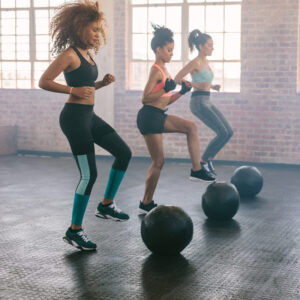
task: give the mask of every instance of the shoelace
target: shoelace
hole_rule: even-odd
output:
[[[206,163],[201,166],[204,168],[206,172],[210,172],[210,170],[208,164],[209,163]]]
[[[118,208],[117,207],[113,202],[110,206],[115,212],[119,213],[122,211]]]
[[[212,162],[209,161],[208,164],[208,168],[213,171],[215,171],[214,167],[213,166]]]
[[[81,231],[77,233],[85,242],[89,242],[89,240],[86,234],[85,235],[83,231]]]

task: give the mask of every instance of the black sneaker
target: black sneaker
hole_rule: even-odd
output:
[[[65,242],[79,249],[84,250],[96,250],[97,246],[97,245],[89,240],[87,236],[83,231],[82,229],[81,229],[77,231],[71,231],[71,229],[69,227],[63,239]]]
[[[215,178],[204,170],[205,169],[201,169],[197,171],[195,171],[191,170],[190,176],[190,180],[195,181],[202,181],[211,182],[215,181]]]
[[[95,215],[100,218],[107,219],[111,219],[115,221],[125,221],[129,219],[129,215],[122,211],[118,208],[117,207],[114,202],[107,206],[103,206],[101,202],[100,202],[96,210]]]
[[[140,201],[139,208],[139,213],[142,214],[146,214],[152,210],[153,208],[157,207],[157,205],[152,199],[152,203],[151,201],[150,203],[146,205],[141,202]]]
[[[209,171],[215,176],[217,176],[217,174],[215,170],[211,160],[210,159],[207,163]]]
[[[209,167],[208,162],[200,162],[201,168],[211,177],[215,177],[215,176],[211,171]]]

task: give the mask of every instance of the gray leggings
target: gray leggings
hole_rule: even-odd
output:
[[[206,161],[210,158],[214,158],[216,154],[220,151],[232,136],[233,135],[233,131],[231,127],[223,115],[210,101],[210,96],[206,95],[198,95],[196,96],[192,96],[190,103],[190,108],[193,114],[201,120],[204,124],[210,128],[216,133],[216,137],[212,140],[211,140],[202,156],[203,161]]]

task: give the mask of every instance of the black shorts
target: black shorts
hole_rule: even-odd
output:
[[[142,135],[153,134],[158,134],[163,133],[164,129],[164,124],[168,115],[164,112],[166,111],[150,105],[144,105],[139,111],[137,117],[137,126],[139,130]]]

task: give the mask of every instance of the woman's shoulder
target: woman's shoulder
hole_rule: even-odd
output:
[[[200,59],[195,58],[194,59],[190,61],[190,68],[192,69],[191,74],[195,74],[200,72],[201,71],[203,66],[199,60]]]
[[[150,69],[150,76],[153,77],[162,77],[162,73],[161,71],[162,69],[155,64],[153,64]]]

